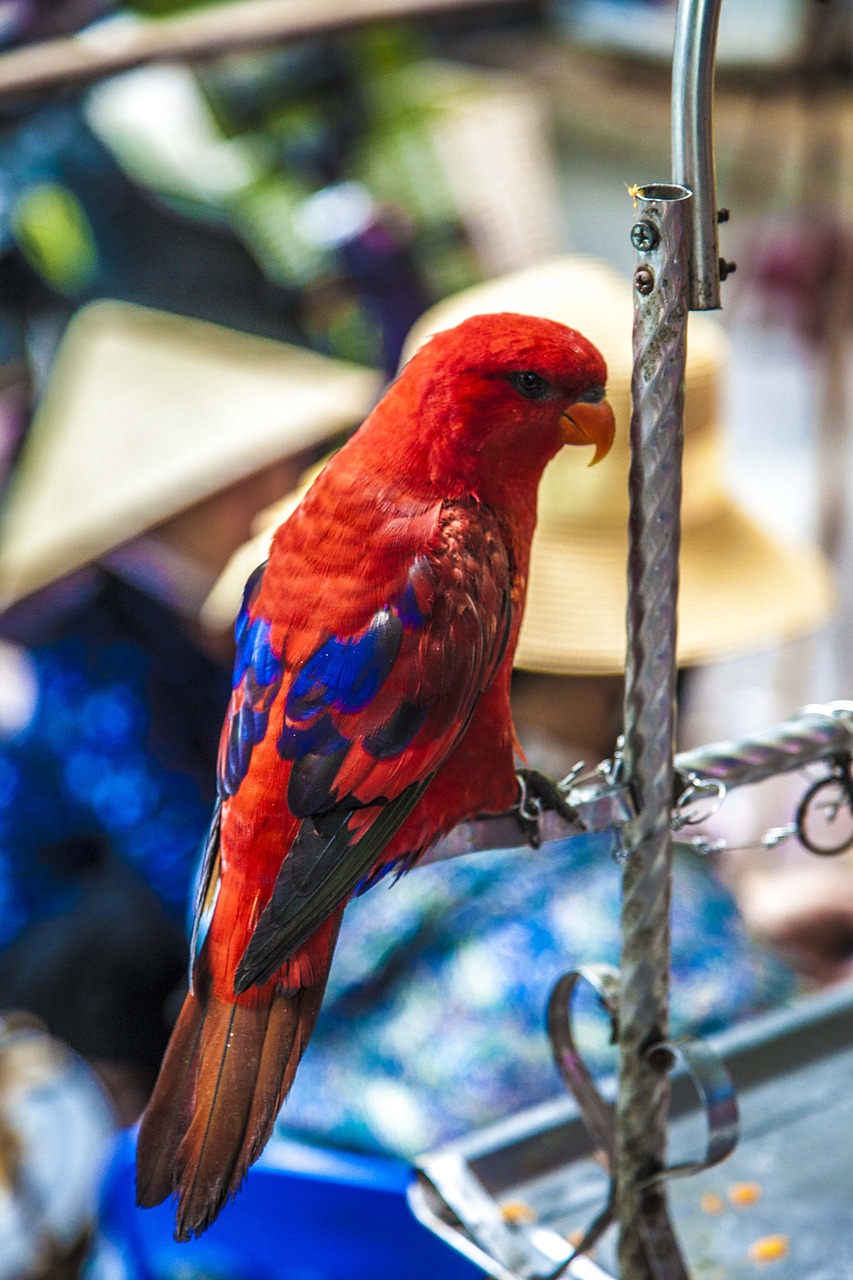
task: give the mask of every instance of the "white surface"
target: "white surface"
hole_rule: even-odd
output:
[[[787,63],[795,53],[804,23],[804,9],[801,0],[748,0],[748,3],[731,3],[722,5],[717,52],[718,66],[773,66]],[[675,3],[630,4],[623,0],[582,0],[572,5],[567,23],[575,39],[593,46],[628,51],[651,58],[667,60],[671,54],[675,17]]]

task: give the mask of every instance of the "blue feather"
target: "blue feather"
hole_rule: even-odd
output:
[[[249,620],[251,607],[257,596],[267,562],[264,562],[255,569],[247,580],[244,590],[240,609],[235,624],[235,641],[239,651]]]
[[[235,659],[233,682],[234,688],[238,687],[246,674],[250,671],[257,686],[268,687],[281,673],[280,663],[271,643],[271,625],[261,617],[257,617],[250,623],[242,627],[241,639]]]
[[[264,738],[268,724],[268,710],[257,710],[245,701],[231,718],[224,762],[224,772],[220,785],[220,794],[227,796],[234,795],[248,770],[253,749]]]
[[[425,619],[418,602],[413,580],[414,573],[420,566],[421,562],[417,561],[410,575],[408,583],[395,604],[396,611],[403,625],[406,630],[417,630],[423,626]]]
[[[306,661],[294,680],[287,697],[286,718],[297,723],[310,718],[325,707],[347,714],[357,713],[369,705],[384,682],[398,653],[402,636],[402,626],[398,615],[386,607],[376,614],[369,628],[359,638],[331,637]]]
[[[235,627],[236,650],[233,679],[234,691],[242,690],[242,697],[237,693],[239,705],[231,714],[218,790],[222,797],[234,795],[247,773],[254,748],[263,740],[268,726],[269,712],[282,676],[281,663],[272,646],[270,623],[262,617],[251,618],[250,611],[256,601],[265,565],[258,567],[247,581],[242,604]]]
[[[295,673],[284,707],[284,722],[276,747],[281,758],[295,762],[289,785],[289,802],[293,812],[318,812],[329,803],[336,774],[351,744],[334,721],[337,715],[355,715],[368,707],[384,684],[399,653],[404,632],[423,627],[425,618],[418,604],[413,578],[424,567],[417,561],[403,591],[391,605],[378,610],[367,629],[357,636],[332,636],[323,642]],[[233,796],[248,771],[253,749],[267,733],[269,712],[282,678],[282,660],[272,647],[270,623],[262,616],[250,617],[259,588],[263,567],[249,579],[235,630],[237,645],[234,670],[234,688],[242,691],[242,705],[232,713],[220,785],[221,794]],[[400,755],[422,725],[429,708],[406,701],[398,707],[386,724],[365,740],[365,749],[378,760]]]

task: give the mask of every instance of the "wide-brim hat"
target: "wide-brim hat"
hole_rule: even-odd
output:
[[[526,610],[516,655],[516,665],[527,670],[564,674],[605,674],[623,671],[626,649],[628,474],[633,301],[630,283],[607,266],[590,258],[564,256],[461,292],[432,307],[414,326],[404,350],[404,360],[432,335],[478,313],[510,311],[553,318],[581,331],[600,348],[608,364],[607,392],[617,420],[616,442],[609,456],[592,470],[584,466],[581,450],[565,449],[548,467],[540,489],[538,524],[533,544]],[[827,562],[814,547],[782,544],[740,509],[724,487],[720,419],[721,376],[728,356],[728,339],[719,324],[706,315],[690,315],[685,390],[685,429],[677,659],[682,666],[702,664],[785,642],[822,625],[832,612],[834,593]]]
[[[374,404],[382,382],[378,373],[276,341],[255,337],[216,325],[114,301],[100,301],[81,310],[68,328],[33,422],[8,495],[0,533],[0,609],[118,547],[191,506],[278,461],[311,450],[361,421]]]

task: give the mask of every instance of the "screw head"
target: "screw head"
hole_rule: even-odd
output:
[[[644,265],[636,268],[633,279],[634,286],[641,295],[646,296],[652,292],[655,282],[654,275],[649,267]]]
[[[724,207],[717,210],[717,223],[722,224],[728,222],[730,217],[730,210]]]
[[[655,248],[659,242],[660,236],[657,227],[652,223],[644,219],[636,223],[631,230],[631,242],[637,251],[647,252]]]
[[[725,281],[728,276],[734,273],[737,269],[737,263],[720,258],[719,261],[719,273],[721,281]]]

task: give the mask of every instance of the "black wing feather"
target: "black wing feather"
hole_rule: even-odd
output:
[[[401,794],[380,808],[370,826],[354,840],[349,826],[353,816],[353,810],[335,810],[317,820],[305,819],[279,873],[271,899],[262,913],[236,972],[234,988],[238,996],[254,985],[262,985],[302,946],[339,903],[348,897],[373,866],[377,858],[412,810],[431,780],[427,778],[406,788]]]

